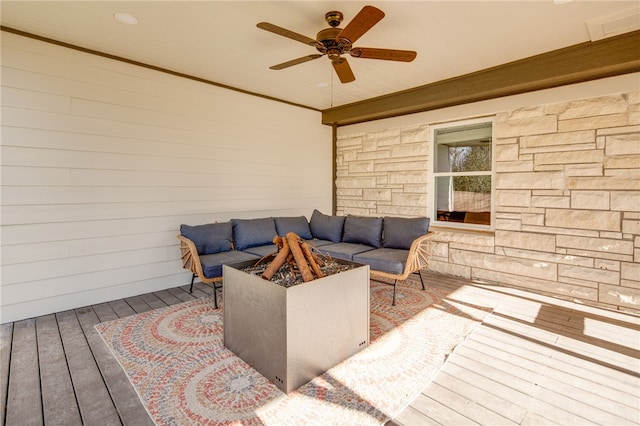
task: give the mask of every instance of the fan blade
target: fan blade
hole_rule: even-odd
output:
[[[278,35],[283,36],[302,43],[315,47],[321,44],[316,40],[275,25],[270,23],[265,22],[261,22],[257,24],[258,28],[271,32]]]
[[[352,20],[336,37],[337,40],[345,39],[352,43],[352,44],[382,19],[386,15],[381,10],[371,6],[365,6]]]
[[[411,62],[416,58],[417,54],[415,51],[389,49],[369,48],[363,47],[361,48],[352,48],[350,52],[351,56],[358,58],[376,59],[407,62]]]
[[[314,54],[310,55],[299,58],[275,65],[270,67],[270,69],[275,70],[279,70],[292,66],[306,62],[312,60],[322,57],[324,55],[318,54]]]
[[[342,83],[348,83],[354,81],[355,77],[348,62],[345,58],[339,58],[331,62],[339,78]]]

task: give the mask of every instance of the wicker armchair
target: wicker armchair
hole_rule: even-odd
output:
[[[418,272],[423,290],[426,288],[419,270],[429,265],[429,258],[431,254],[431,241],[435,234],[435,231],[429,231],[428,233],[415,239],[410,246],[409,252],[403,273],[399,274],[394,274],[386,272],[374,270],[370,270],[370,278],[377,281],[388,284],[380,279],[394,280],[393,284],[394,288],[392,305],[395,306],[396,302],[396,289],[399,280],[406,280],[410,274]]]
[[[183,268],[191,271],[193,275],[192,276],[190,288],[190,293],[192,293],[194,281],[196,276],[200,279],[200,281],[206,284],[211,284],[213,287],[214,300],[215,308],[218,309],[217,296],[217,290],[222,289],[222,285],[216,286],[216,283],[222,283],[223,276],[211,278],[207,278],[204,274],[202,266],[195,244],[189,239],[180,235],[176,236],[180,241],[180,245],[182,264]]]

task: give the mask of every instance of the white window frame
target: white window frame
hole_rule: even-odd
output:
[[[429,211],[433,226],[438,227],[456,228],[468,230],[495,231],[495,183],[496,143],[495,132],[496,126],[495,117],[482,117],[480,118],[468,119],[430,125],[431,157],[429,175],[429,185],[430,189],[429,198]],[[492,132],[491,137],[491,151],[492,155],[491,164],[491,171],[459,172],[444,172],[436,173],[435,169],[437,158],[436,131],[440,129],[454,127],[477,124],[481,123],[491,123]],[[437,203],[436,178],[440,176],[478,176],[481,175],[487,175],[491,176],[491,202],[490,225],[477,224],[447,221],[439,221],[437,213]]]

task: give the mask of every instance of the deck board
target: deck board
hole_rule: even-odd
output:
[[[426,272],[422,272],[426,284],[440,287],[449,293],[445,301],[452,304],[469,304],[496,308],[453,352],[432,382],[425,384],[422,392],[388,422],[387,426],[446,425],[552,425],[619,425],[640,423],[640,318],[629,314],[608,311],[513,289]],[[128,379],[93,327],[98,323],[213,295],[211,286],[195,283],[192,294],[186,285],[27,320],[1,325],[0,381],[3,404],[0,424],[10,425],[69,424],[82,424],[153,425]]]
[[[56,314],[71,376],[82,418],[84,424],[118,425],[122,423],[98,368],[84,332],[79,322],[75,311],[67,311]]]
[[[64,350],[55,315],[52,314],[36,318],[37,339],[40,370],[40,377],[42,389],[42,399],[44,420],[45,424],[62,424],[71,426],[82,424],[80,413],[74,392]]]
[[[42,409],[36,332],[35,319],[27,319],[14,323],[10,365],[9,370],[8,388],[6,412],[6,424],[31,426],[44,424]]]

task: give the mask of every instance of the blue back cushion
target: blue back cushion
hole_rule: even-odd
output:
[[[232,219],[234,243],[237,250],[243,250],[249,248],[273,243],[273,239],[277,234],[274,219],[270,216],[269,218],[249,219]]]
[[[366,217],[351,215],[347,215],[344,225],[344,229],[343,242],[363,244],[378,248],[382,247],[382,235],[383,219],[375,217]]]
[[[308,240],[313,238],[308,222],[305,216],[301,216],[297,217],[274,217],[277,233],[279,235],[284,237],[289,232],[293,232],[303,239]]]
[[[341,242],[345,218],[345,216],[329,216],[322,213],[316,209],[313,212],[310,222],[310,226],[311,232],[314,238],[336,242]]]
[[[181,235],[193,241],[199,255],[215,254],[216,253],[230,251],[232,248],[232,226],[231,222],[226,222],[222,223],[216,223],[192,226],[183,224],[179,227]]]
[[[410,218],[384,217],[384,241],[383,246],[386,248],[409,249],[413,240],[428,233],[430,222],[430,218],[424,217]]]

